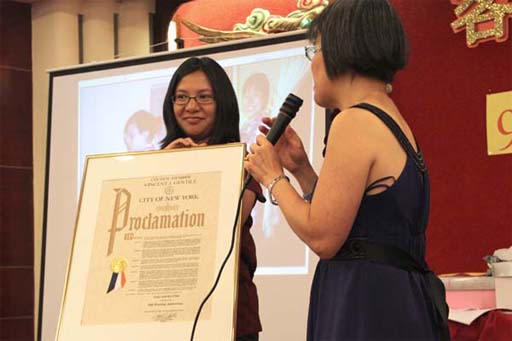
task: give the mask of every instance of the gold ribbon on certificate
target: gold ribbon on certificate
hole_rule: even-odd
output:
[[[127,266],[127,261],[123,258],[114,258],[111,263],[112,275],[108,286],[107,293],[109,293],[113,291],[118,290],[124,287],[126,283],[126,279],[125,270]]]

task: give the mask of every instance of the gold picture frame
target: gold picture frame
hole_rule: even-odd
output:
[[[203,308],[196,327],[194,340],[231,340],[235,338],[240,215],[236,216],[243,180],[243,159],[245,152],[245,143],[235,143],[226,145],[148,152],[95,155],[87,157],[83,179],[72,247],[66,277],[56,340],[63,341],[100,340],[190,340],[195,316],[201,303],[210,290],[231,245],[233,226],[237,220],[234,251],[225,266],[216,289]]]

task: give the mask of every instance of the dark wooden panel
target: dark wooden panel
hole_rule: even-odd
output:
[[[34,277],[33,268],[4,268],[0,267],[0,318],[28,317],[33,316],[34,292]]]
[[[0,266],[33,266],[33,175],[31,169],[21,169],[0,167],[0,260]]]
[[[14,318],[0,319],[0,341],[34,341],[34,334],[33,317],[27,317],[25,318]]]
[[[31,72],[8,69],[0,67],[0,164],[12,166],[32,166],[32,76]]]
[[[33,314],[34,294],[33,263],[33,176],[31,168],[32,164],[32,105],[31,4],[0,0],[0,7],[0,341],[30,341],[34,340]]]
[[[31,69],[31,15],[31,5],[10,1],[0,1],[0,65],[8,66],[26,69]]]

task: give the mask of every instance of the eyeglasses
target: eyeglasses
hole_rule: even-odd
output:
[[[211,104],[215,101],[213,95],[209,94],[200,94],[196,96],[190,96],[183,94],[177,94],[179,95],[172,96],[171,99],[174,104],[179,105],[187,105],[191,99],[193,99],[199,104]]]
[[[305,46],[305,55],[308,60],[312,61],[313,58],[315,54],[319,51],[321,51],[321,47],[320,47],[316,45],[309,45]]]

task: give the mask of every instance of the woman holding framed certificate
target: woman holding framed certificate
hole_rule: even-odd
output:
[[[173,75],[168,87],[163,106],[164,120],[167,132],[161,143],[163,149],[187,148],[236,142],[240,142],[239,123],[239,110],[235,92],[227,74],[219,64],[209,57],[194,57],[188,59],[179,66]],[[252,180],[243,196],[242,207],[242,220],[241,243],[239,266],[238,299],[236,333],[238,341],[257,340],[261,327],[258,310],[258,299],[256,287],[253,281],[254,273],[256,269],[256,253],[255,244],[249,230],[252,225],[251,211],[257,200],[264,201],[259,183]]]

